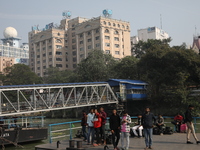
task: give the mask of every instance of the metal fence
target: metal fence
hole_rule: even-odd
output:
[[[61,123],[49,124],[49,143],[53,143],[51,142],[55,139],[59,140],[63,139],[67,137],[69,137],[69,139],[72,139],[75,134],[77,131],[77,130],[82,128],[80,124],[81,122],[81,120],[79,120],[77,121],[65,122]],[[170,127],[174,128],[174,132],[175,131],[175,127],[171,122],[171,120],[172,122],[174,117],[170,116],[163,116],[163,117],[165,120],[165,125]],[[200,117],[194,117],[193,119],[194,127],[196,132],[200,132]],[[134,126],[134,122],[138,121],[136,116],[133,116],[132,119],[131,127]],[[108,122],[109,118],[107,118],[107,123],[106,128],[109,128],[109,126]]]

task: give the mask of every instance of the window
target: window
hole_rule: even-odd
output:
[[[74,39],[72,39],[72,43],[75,43],[77,41]]]
[[[129,26],[126,26],[126,29],[129,29]]]
[[[57,33],[58,36],[60,36],[60,33]]]
[[[66,68],[68,68],[68,64],[66,64]]]
[[[56,55],[62,55],[62,52],[58,51],[56,51]]]
[[[106,50],[106,52],[105,50],[106,54],[110,54],[110,50]]]
[[[56,67],[62,67],[62,64],[56,64]]]
[[[109,30],[107,29],[106,28],[105,33],[109,33]]]
[[[73,50],[76,49],[76,45],[72,45],[72,48]]]
[[[37,67],[37,70],[40,70],[40,67]]]
[[[93,47],[90,45],[89,44],[88,49],[91,49]]]
[[[67,41],[69,40],[65,40],[65,43],[69,42]]]
[[[100,43],[98,43],[97,42],[96,47],[100,47]]]
[[[75,28],[72,28],[72,30],[75,30]]]
[[[85,49],[82,47],[81,46],[80,51],[83,51]]]
[[[122,25],[122,29],[123,28],[126,26]]]
[[[114,37],[115,42],[116,41],[119,41],[119,38],[118,37]]]
[[[43,63],[47,62],[45,61],[47,60],[43,60]]]
[[[99,29],[96,29],[96,33],[99,33]]]
[[[60,45],[56,45],[57,50],[58,49],[61,49],[63,47]]]
[[[73,58],[73,62],[76,62],[76,58]]]
[[[43,69],[46,69],[46,66],[43,66]]]
[[[119,44],[115,44],[115,47],[118,48],[119,48]]]
[[[67,35],[69,34],[65,34],[65,37],[69,36]]]
[[[86,41],[90,42],[92,41],[92,40],[91,38]]]
[[[48,49],[52,49],[52,46],[49,46]]]
[[[40,64],[40,61],[37,61],[37,64]]]
[[[52,61],[52,58],[49,58],[49,61]]]
[[[100,36],[98,36],[97,35],[96,40],[99,40],[100,38]]]
[[[49,52],[49,55],[52,55],[52,52]]]
[[[74,57],[76,55],[76,51],[73,51],[72,54]]]
[[[83,44],[83,41],[80,41],[80,44]]]
[[[75,64],[73,64],[73,68],[76,68],[77,65]]]
[[[37,55],[37,58],[40,58],[40,55]]]
[[[84,37],[83,36],[83,34],[80,34],[80,38]]]
[[[91,32],[89,30],[88,35],[91,35]]]
[[[104,25],[106,25],[106,21],[104,21]]]
[[[40,49],[37,49],[37,52],[40,52]]]
[[[114,28],[116,25],[114,22],[113,24]]]
[[[43,41],[43,46],[45,43],[45,41]]]
[[[49,39],[49,43],[53,40]]]
[[[114,34],[119,34],[119,32],[117,31],[115,31]]]
[[[66,52],[66,55],[68,55],[68,52]]]
[[[68,46],[65,46],[65,49],[68,49]]]
[[[47,49],[45,48],[47,47],[43,47],[43,50]]]
[[[62,58],[56,58],[56,61],[62,61]]]
[[[84,56],[84,54],[82,54],[81,53],[80,58],[83,58]]]
[[[105,36],[105,39],[110,39],[110,36]]]
[[[110,47],[110,43],[105,43],[105,46]]]
[[[45,55],[47,54],[43,54],[43,57],[47,56]]]
[[[115,54],[118,55],[121,53],[119,51],[115,51]]]
[[[66,61],[68,61],[68,58],[66,58]]]
[[[72,35],[72,37],[75,37],[75,32],[73,32]]]
[[[56,43],[62,43],[62,42],[59,38],[58,40],[57,38]]]
[[[111,26],[111,24],[112,23],[108,22],[108,25]]]

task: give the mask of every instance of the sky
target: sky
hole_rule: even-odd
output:
[[[200,13],[199,8],[200,4],[200,0],[53,0],[33,0],[35,1],[27,0],[0,0],[0,39],[4,38],[3,33],[6,27],[10,26],[15,28],[18,33],[18,37],[22,38],[21,43],[28,42],[28,34],[31,30],[31,27],[38,24],[40,29],[44,28],[46,24],[53,22],[60,25],[60,20],[62,20],[62,11],[70,11],[72,14],[71,18],[80,17],[89,18],[101,16],[104,9],[111,9],[113,13],[112,18],[114,19],[126,21],[130,22],[131,28],[131,36],[137,35],[137,30],[149,27],[155,26],[161,28],[169,34],[172,39],[171,46],[176,45],[180,45],[184,42],[188,45],[192,45],[194,35],[200,33],[200,21],[199,16]]]

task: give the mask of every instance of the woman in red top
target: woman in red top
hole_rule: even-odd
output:
[[[96,135],[96,138],[97,144],[92,144],[95,146],[101,145],[100,136],[99,137],[100,132],[101,122],[102,120],[100,115],[97,109],[95,109],[95,111],[94,122],[93,122]]]

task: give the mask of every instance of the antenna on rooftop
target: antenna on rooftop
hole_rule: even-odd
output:
[[[160,13],[160,20],[161,30],[162,28],[162,15]]]
[[[195,37],[197,34],[197,29],[195,24]]]

